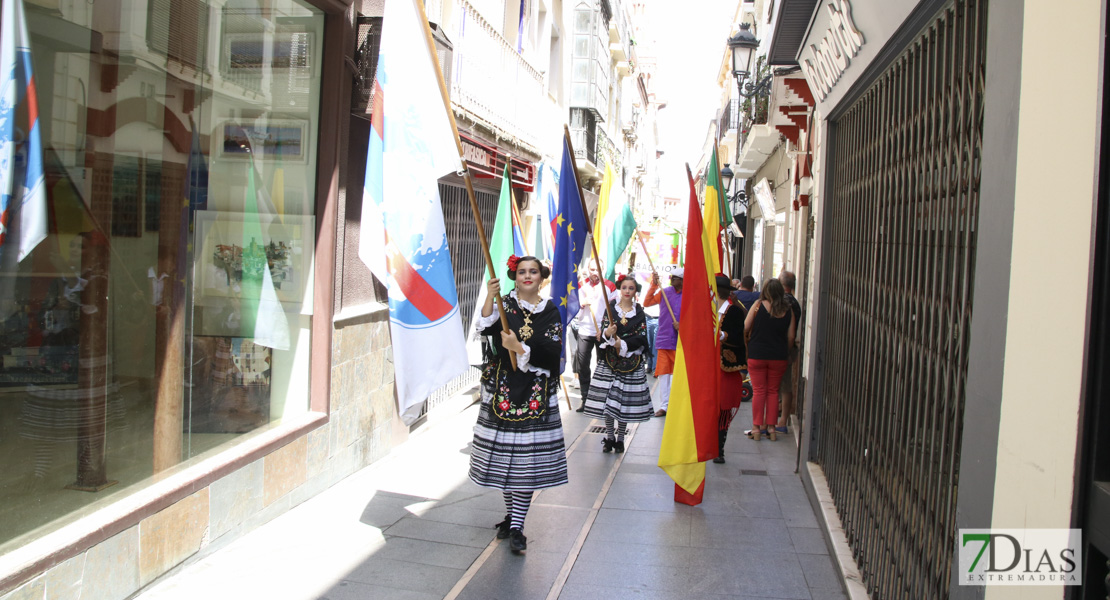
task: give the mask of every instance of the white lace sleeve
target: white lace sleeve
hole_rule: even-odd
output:
[[[524,350],[524,354],[518,354],[517,357],[518,368],[522,371],[527,371],[549,376],[551,375],[550,371],[548,370],[537,367],[530,364],[531,348],[525,343],[521,343]]]
[[[491,314],[487,317],[483,317],[480,312],[479,312],[475,321],[475,329],[479,333],[490,326],[500,318],[500,314],[498,308],[498,303],[494,301]]]

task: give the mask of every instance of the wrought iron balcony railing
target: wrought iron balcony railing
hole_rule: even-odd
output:
[[[542,115],[547,113],[537,109],[538,103],[546,99],[542,74],[532,65],[467,0],[453,0],[452,22],[445,28],[454,46],[454,67],[450,84],[452,102],[458,107],[510,139],[536,147],[541,136]]]

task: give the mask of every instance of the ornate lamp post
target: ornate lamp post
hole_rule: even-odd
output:
[[[751,62],[761,42],[750,32],[750,23],[741,23],[736,34],[729,38],[727,42],[732,56],[732,72],[737,81],[739,96],[746,98],[769,95],[772,76],[768,75],[759,81],[743,83],[751,76]]]

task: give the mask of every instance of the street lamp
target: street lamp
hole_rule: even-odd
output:
[[[748,201],[745,191],[739,188],[729,199],[732,204],[733,215],[742,213],[741,208],[746,209]],[[728,195],[729,187],[735,176],[734,172],[731,170],[730,165],[726,163],[720,173],[720,177],[723,188]]]
[[[732,57],[732,72],[737,81],[739,95],[745,98],[769,95],[772,76],[768,75],[760,81],[744,83],[751,75],[751,65],[753,57],[760,44],[759,40],[750,32],[750,23],[741,23],[736,34],[729,38],[727,43]]]
[[[727,162],[720,172],[720,177],[723,190],[728,190],[734,176],[734,172],[730,168],[730,166]]]

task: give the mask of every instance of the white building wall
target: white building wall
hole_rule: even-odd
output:
[[[1079,413],[1086,343],[1088,285],[1093,236],[1093,201],[1099,166],[1097,120],[1100,108],[1101,10],[1099,2],[1058,3],[1047,0],[1026,0],[1024,14],[1021,90],[1018,102],[1018,142],[1009,300],[992,525],[996,528],[1067,528],[1071,525]],[[987,587],[986,600],[1060,598],[1062,588],[1046,586],[1025,588]],[[1044,75],[1062,65],[1075,75],[1067,78],[1067,118],[1061,116],[1061,92],[1044,85]],[[1060,44],[1059,31],[1068,31],[1068,44]],[[1045,212],[1044,198],[1052,198],[1050,213]],[[1067,177],[1046,177],[1045,173],[1067,173]]]

